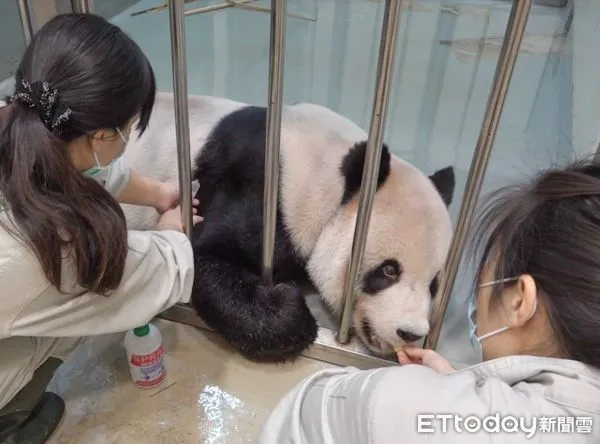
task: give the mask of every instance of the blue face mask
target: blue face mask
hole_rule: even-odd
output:
[[[477,295],[473,295],[470,301],[468,311],[468,318],[470,326],[470,339],[472,344],[476,351],[479,361],[483,361],[483,356],[482,341],[490,337],[494,336],[510,329],[511,327],[505,326],[480,336],[475,335],[478,327],[476,323],[476,310],[477,312],[476,301]],[[518,280],[518,278],[508,278],[506,279],[488,282],[479,286],[479,289],[500,283],[510,282]],[[536,301],[531,316],[532,317],[537,309],[537,299]]]
[[[123,156],[125,149],[107,165],[101,165],[95,151],[93,153],[94,158],[96,165],[84,171],[83,170],[83,174],[101,183],[105,182],[107,178],[108,172],[113,164],[121,157]],[[128,141],[125,137],[120,129],[116,127],[116,130],[121,138],[125,145],[127,145]]]

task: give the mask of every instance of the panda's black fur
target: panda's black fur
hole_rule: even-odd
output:
[[[280,207],[278,203],[273,269],[274,288],[261,282],[263,235],[263,201],[267,110],[263,107],[247,106],[226,116],[215,126],[194,165],[193,177],[201,183],[197,197],[200,202],[199,213],[205,220],[194,227],[192,237],[195,265],[195,276],[191,303],[201,318],[248,358],[263,361],[282,361],[299,354],[315,341],[318,329],[317,324],[295,282],[309,280],[305,269],[306,259],[298,257],[287,234]],[[366,141],[355,145],[344,158],[339,170],[345,181],[345,189],[341,204],[345,203],[360,190],[366,151]],[[379,171],[378,187],[384,182],[389,173],[390,155],[388,149],[384,144]]]

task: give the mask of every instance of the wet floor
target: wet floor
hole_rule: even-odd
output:
[[[49,388],[64,397],[67,407],[66,416],[52,444],[89,444],[166,443],[239,444],[256,442],[262,425],[278,400],[302,378],[329,365],[302,357],[292,365],[266,365],[251,363],[240,357],[213,333],[158,319],[155,324],[162,331],[167,352],[167,380],[160,388],[149,390],[139,389],[130,382],[122,341],[123,334],[89,338],[77,350],[71,361],[62,365]]]

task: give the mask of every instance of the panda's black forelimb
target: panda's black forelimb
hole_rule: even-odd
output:
[[[201,318],[244,356],[249,359],[262,362],[284,362],[299,355],[315,341],[317,332],[316,322],[309,310],[300,289],[292,283],[279,283],[272,287],[262,286],[259,276],[249,271],[240,263],[220,256],[217,250],[197,248],[195,252],[195,276],[192,294],[192,305]]]

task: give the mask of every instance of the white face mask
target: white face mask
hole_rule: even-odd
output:
[[[483,351],[481,342],[488,338],[501,333],[510,329],[511,327],[505,326],[480,336],[476,336],[476,332],[478,327],[476,323],[476,310],[477,312],[476,301],[477,295],[473,295],[469,304],[468,312],[468,316],[470,327],[470,336],[471,342],[477,353],[479,361],[483,361]],[[483,288],[500,283],[510,282],[518,280],[518,278],[510,278],[488,282],[480,285],[479,288]],[[530,316],[531,319],[537,310],[537,298],[534,307]]]
[[[94,158],[96,165],[84,171],[83,174],[90,177],[99,182],[102,183],[106,182],[108,172],[111,167],[119,158],[123,156],[125,149],[107,165],[101,165],[95,151],[93,153]],[[117,127],[116,130],[126,146],[128,142],[121,130]]]

